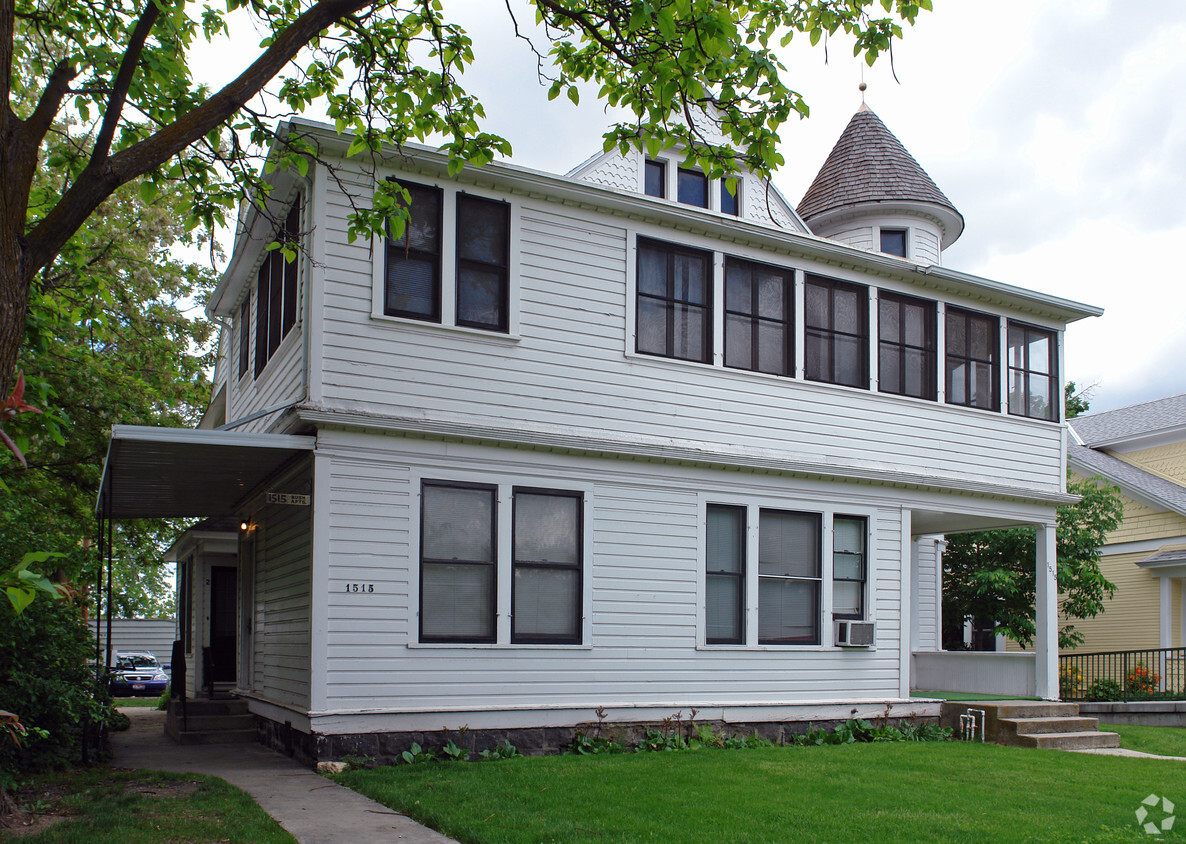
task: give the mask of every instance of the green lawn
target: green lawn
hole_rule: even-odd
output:
[[[1186,757],[1186,729],[1175,727],[1160,727],[1106,724],[1100,723],[1101,730],[1120,734],[1122,747],[1129,749],[1158,755]]]
[[[240,842],[244,844],[294,844],[294,839],[273,820],[246,793],[218,778],[142,771],[116,771],[105,768],[92,768],[39,778],[17,793],[17,800],[37,822],[58,821],[40,831],[11,838],[24,844],[185,844],[192,842]]]
[[[116,708],[155,708],[158,703],[158,697],[141,697],[137,698],[118,698],[114,699],[113,703]]]
[[[467,844],[558,842],[661,842],[665,844],[858,841],[896,842],[1153,841],[1137,826],[1134,813],[1143,798],[1155,792],[1186,808],[1186,767],[1160,761],[946,742],[942,743],[884,743],[726,751],[716,750],[583,757],[567,755],[469,763],[435,763],[347,772],[338,780]],[[1166,840],[1186,840],[1186,823],[1166,836]]]

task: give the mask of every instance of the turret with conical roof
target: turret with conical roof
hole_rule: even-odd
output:
[[[895,254],[921,264],[939,263],[942,249],[952,245],[962,232],[964,222],[961,214],[899,141],[863,102],[836,144],[796,210],[814,234],[872,250]]]

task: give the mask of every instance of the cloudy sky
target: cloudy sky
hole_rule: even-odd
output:
[[[923,15],[894,50],[893,74],[887,58],[864,72],[867,102],[965,216],[966,232],[943,257],[948,267],[1100,306],[1106,315],[1071,325],[1067,337],[1067,375],[1081,386],[1092,385],[1092,410],[1104,410],[1186,391],[1186,279],[1181,256],[1186,247],[1186,110],[1180,104],[1186,71],[1186,3],[1181,0],[1037,0],[1008,4],[987,0],[934,0],[935,12]],[[504,5],[492,0],[447,0],[445,7],[467,25],[475,40],[476,66],[465,82],[487,107],[487,128],[511,140],[517,164],[563,173],[597,151],[609,119],[590,93],[575,107],[564,97],[550,103],[535,79],[533,57],[514,36]],[[859,104],[863,63],[851,58],[851,46],[834,40],[827,54],[803,40],[786,51],[787,82],[807,97],[812,117],[784,128],[782,150],[787,162],[774,183],[796,204]],[[521,26],[533,18],[523,11]]]

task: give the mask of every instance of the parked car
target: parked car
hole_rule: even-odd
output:
[[[112,670],[110,687],[113,697],[158,696],[165,691],[169,683],[169,678],[159,663],[154,654],[146,652],[117,652],[114,656],[115,660]]]

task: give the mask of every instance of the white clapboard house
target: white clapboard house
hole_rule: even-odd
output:
[[[797,209],[762,179],[743,173],[734,188],[684,166],[680,154],[602,153],[562,176],[500,162],[448,176],[444,156],[421,146],[362,160],[344,157],[349,140],[312,121],[286,124],[322,150],[305,175],[275,173],[271,206],[242,214],[232,259],[207,308],[223,327],[213,401],[199,430],[114,428],[99,505],[103,517],[206,516],[178,541],[181,619],[190,695],[212,687],[245,699],[264,738],[315,761],[362,750],[381,757],[413,735],[468,726],[470,737],[507,737],[526,746],[557,744],[578,724],[651,724],[678,713],[740,725],[781,725],[865,715],[934,714],[912,691],[942,689],[1057,696],[1053,522],[1065,494],[1066,435],[1062,413],[1063,328],[1100,309],[945,268],[941,253],[962,233],[963,217],[871,110],[861,107]],[[1029,654],[942,654],[940,642],[941,534],[1008,524],[1037,527],[1037,647]],[[411,223],[403,236],[349,241],[348,214],[383,179],[396,179],[411,195]],[[300,259],[289,264],[268,244],[289,238],[300,245]]]

